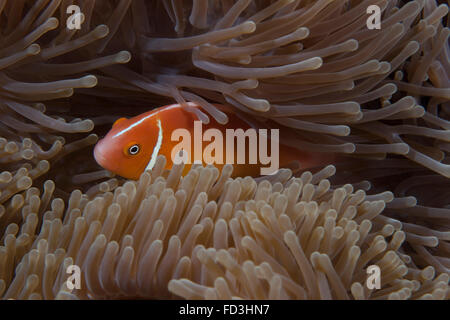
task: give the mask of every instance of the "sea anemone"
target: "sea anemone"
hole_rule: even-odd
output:
[[[142,174],[139,181],[129,181],[112,192],[100,193],[94,198],[73,190],[66,209],[61,199],[53,199],[50,210],[42,214],[42,206],[47,204],[54,188],[48,183],[42,196],[35,187],[26,192],[24,222],[20,229],[16,223],[9,224],[4,235],[0,261],[1,270],[0,295],[7,299],[128,298],[132,297],[147,298],[228,299],[235,298],[260,299],[404,299],[442,299],[446,297],[449,274],[436,275],[432,267],[420,269],[410,266],[411,258],[400,248],[408,233],[401,230],[401,223],[391,219],[392,224],[383,222],[390,219],[382,214],[387,202],[385,194],[368,195],[349,184],[333,189],[328,179],[334,172],[334,166],[329,166],[314,174],[305,171],[300,177],[292,177],[288,169],[269,180],[256,181],[251,177],[231,179],[232,165],[225,166],[221,173],[214,166],[193,168],[182,178],[182,165],[176,166],[169,172],[164,170],[165,158],[160,156],[153,170]],[[65,273],[69,265],[81,266],[82,274],[81,290],[72,291],[67,287]],[[379,291],[366,288],[367,266],[376,264],[383,275]],[[428,240],[417,235],[418,242]]]
[[[406,298],[447,298],[450,262],[450,121],[450,50],[448,44],[448,5],[436,1],[352,0],[311,0],[144,1],[0,0],[0,236],[0,295],[4,298],[109,298],[136,297],[329,299]],[[190,108],[206,123],[211,117],[225,125],[228,117],[212,103],[226,104],[253,127],[278,128],[290,135],[282,142],[306,151],[338,154],[336,163],[325,168],[304,168],[290,177],[290,170],[270,178],[229,178],[229,166],[221,174],[213,168],[194,168],[182,179],[177,167],[166,173],[158,169],[143,174],[138,182],[126,181],[99,167],[92,157],[92,146],[117,117],[132,115],[173,102],[193,101],[203,107],[204,113]],[[66,266],[77,263],[84,273],[82,289],[71,292],[64,284]],[[368,290],[364,283],[366,266],[377,264],[385,275],[381,290]],[[380,29],[367,29],[367,6],[376,5],[382,10]],[[81,20],[81,29],[69,29],[66,24],[76,18]],[[73,4],[80,6],[80,13],[67,14],[66,8]]]

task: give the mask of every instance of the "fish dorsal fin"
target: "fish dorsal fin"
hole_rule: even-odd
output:
[[[113,123],[113,127],[117,125],[127,119],[128,118],[122,117],[118,119]]]

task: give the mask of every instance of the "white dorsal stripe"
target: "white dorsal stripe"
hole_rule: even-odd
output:
[[[158,118],[157,120],[157,124],[159,128],[158,137],[157,142],[153,150],[153,152],[145,170],[151,170],[154,166],[156,162],[162,143],[163,135],[163,133],[161,125],[161,122]]]

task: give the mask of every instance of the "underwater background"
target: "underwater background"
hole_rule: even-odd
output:
[[[450,270],[450,66],[448,2],[429,0],[402,1],[392,0],[221,0],[91,0],[0,0],[0,298],[5,299],[117,299],[121,298],[254,299],[448,299]],[[224,123],[228,120],[212,103],[227,104],[254,127],[278,128],[289,137],[281,142],[305,151],[336,156],[336,161],[325,167],[286,169],[271,177],[232,177],[232,165],[227,165],[220,171],[212,166],[195,166],[183,177],[181,165],[164,171],[165,158],[159,157],[154,168],[135,181],[123,179],[100,167],[93,158],[93,147],[119,117],[132,117],[158,106],[193,101],[206,111],[198,116]],[[380,290],[366,287],[367,266],[378,265],[382,273]],[[67,288],[68,266],[79,265],[82,273],[80,290]],[[367,28],[367,8],[374,4],[381,9],[381,29]],[[80,29],[70,29],[74,16],[66,9],[71,5],[79,6]]]

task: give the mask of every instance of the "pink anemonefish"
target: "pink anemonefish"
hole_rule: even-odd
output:
[[[182,127],[194,135],[194,122],[199,120],[195,114],[188,111],[180,104],[174,104],[154,109],[129,119],[123,118],[116,120],[111,129],[103,139],[99,140],[94,149],[94,156],[98,164],[108,170],[125,178],[137,180],[144,171],[152,169],[158,155],[164,155],[166,159],[166,169],[170,169],[173,164],[171,156],[173,148],[180,142],[172,140],[172,132]],[[302,168],[309,168],[330,163],[333,159],[329,154],[320,155],[313,153],[303,152],[295,148],[279,144],[279,168],[285,167],[297,159],[301,164]],[[223,109],[220,105],[215,105],[228,115],[229,120],[227,124],[223,125],[217,122],[211,117],[208,124],[201,124],[203,133],[211,128],[220,130],[225,138],[227,129],[249,129],[250,125],[244,121],[227,108]],[[267,164],[263,165],[258,159],[256,164],[249,164],[247,155],[245,164],[237,164],[236,155],[233,164],[233,177],[244,176],[259,176],[261,166],[267,167]],[[183,175],[189,171],[191,165],[186,163]],[[189,101],[188,106],[201,109],[201,107]],[[213,163],[220,170],[223,166],[224,160],[222,164]],[[194,141],[191,141],[191,150],[194,150]],[[201,153],[206,149],[203,141]],[[268,154],[271,149],[267,146]],[[268,137],[268,144],[272,143]],[[205,159],[201,160],[205,166]],[[247,142],[245,147],[249,147]]]

